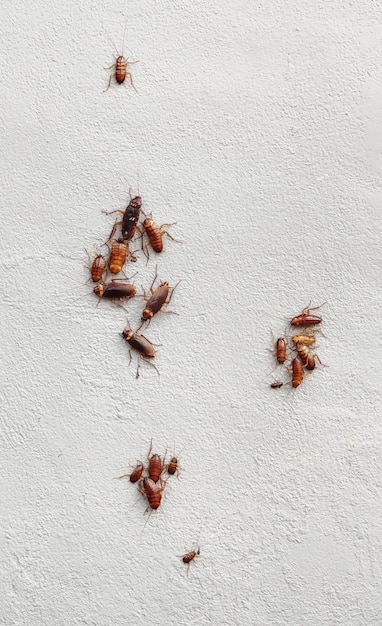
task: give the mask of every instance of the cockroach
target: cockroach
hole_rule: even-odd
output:
[[[161,253],[163,249],[163,235],[167,235],[171,239],[174,241],[178,241],[166,230],[162,230],[166,227],[171,226],[176,223],[164,224],[158,226],[151,217],[146,217],[142,224],[146,232],[148,239],[148,241],[143,248],[143,236],[142,239],[142,247],[147,258],[149,258],[148,247],[150,244],[155,253]]]
[[[292,385],[295,389],[296,388],[300,385],[304,377],[303,370],[303,366],[300,360],[296,357],[292,360]]]
[[[270,386],[272,387],[270,388],[278,388],[282,387],[284,383],[280,381],[275,381],[273,382],[272,382]]]
[[[171,288],[167,281],[162,283],[153,291],[153,286],[157,277],[157,272],[150,287],[151,297],[147,300],[146,305],[142,313],[142,320],[145,321],[151,320],[154,315],[161,310],[163,306],[169,304],[173,295],[174,291],[179,283],[172,289],[170,297],[168,297]]]
[[[144,470],[144,466],[142,462],[138,460],[137,464],[133,470],[131,474],[125,474],[121,476],[117,477],[120,478],[129,477],[130,483],[134,483],[138,482],[141,478],[142,474]]]
[[[316,340],[314,335],[310,335],[300,334],[292,337],[292,341],[297,344],[310,345],[312,345]]]
[[[124,211],[118,210],[109,212],[103,211],[107,214],[119,213],[123,215],[122,220],[115,222],[108,240],[109,243],[113,238],[118,225],[121,225],[122,240],[122,242],[127,242],[131,240],[138,229],[142,236],[142,232],[138,225],[142,203],[142,199],[141,196],[136,196],[131,199],[129,204]]]
[[[108,85],[104,93],[108,90],[111,84],[112,78],[115,77],[117,83],[120,84],[124,83],[126,76],[128,76],[132,87],[137,91],[133,81],[132,75],[128,68],[129,66],[138,62],[138,60],[134,61],[130,61],[122,55],[118,55],[120,56],[115,57],[115,62],[111,65],[104,69],[116,69],[110,76]]]
[[[321,305],[313,308],[305,307],[300,314],[292,318],[290,322],[291,325],[296,327],[303,326],[313,326],[318,324],[322,322],[322,317],[315,315],[311,315],[311,311],[321,308],[325,302]]]
[[[128,243],[125,243],[122,239],[112,241],[111,246],[109,261],[109,269],[113,274],[117,274],[122,271],[124,265],[128,256],[129,252],[128,247]]]
[[[123,214],[122,223],[122,237],[123,241],[128,241],[132,239],[137,229],[141,232],[137,225],[140,216],[140,212],[142,204],[142,200],[141,196],[137,196],[132,198],[129,204]]]
[[[113,300],[117,300],[121,301],[125,299],[130,299],[136,295],[136,287],[134,284],[126,283],[122,283],[114,279],[108,283],[99,283],[93,290],[96,295],[100,298],[104,298]]]
[[[196,557],[200,555],[200,549],[199,547],[195,550],[193,550],[188,553],[185,554],[181,556],[183,563],[187,564],[187,575],[188,575],[190,564]]]
[[[321,362],[317,354],[312,354],[309,350],[307,346],[303,344],[297,343],[296,345],[296,349],[301,362],[307,370],[313,370],[315,367],[315,357],[321,364]]]
[[[150,477],[146,477],[142,479],[142,488],[141,493],[146,496],[149,504],[149,508],[155,510],[159,508],[161,503],[162,493],[165,487],[159,487]]]
[[[104,273],[106,269],[106,262],[103,256],[99,253],[94,259],[90,267],[91,280],[94,282],[100,282]]]
[[[178,468],[179,463],[177,457],[173,456],[170,460],[170,461],[166,466],[167,471],[169,475],[179,474],[179,466]]]
[[[156,483],[159,481],[164,468],[162,462],[161,457],[157,454],[153,454],[149,459],[148,473],[150,478]]]
[[[147,458],[148,462],[149,462],[148,467],[148,472],[149,478],[153,480],[155,484],[159,481],[164,468],[161,458],[158,454],[154,454],[150,456],[152,449],[152,441],[151,439],[150,447]]]
[[[286,358],[286,349],[287,347],[285,339],[281,337],[277,339],[276,344],[276,357],[279,364],[283,364],[285,362]]]
[[[121,334],[124,340],[129,343],[130,347],[135,350],[139,353],[138,364],[136,374],[136,378],[139,378],[140,360],[144,360],[155,368],[159,376],[159,372],[156,367],[149,359],[155,358],[156,352],[154,348],[152,343],[145,337],[135,332],[130,328],[126,328]],[[132,358],[131,351],[130,349],[130,363]]]

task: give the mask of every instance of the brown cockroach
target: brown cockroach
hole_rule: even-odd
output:
[[[297,344],[310,345],[312,345],[316,340],[314,335],[299,334],[292,337],[292,341]]]
[[[313,326],[318,324],[322,322],[322,317],[316,315],[312,315],[310,311],[316,310],[322,307],[324,303],[321,305],[313,308],[305,307],[300,314],[292,318],[290,322],[291,325],[296,327],[305,326]]]
[[[149,504],[149,508],[155,510],[159,508],[161,503],[162,493],[165,487],[159,487],[150,477],[146,477],[142,479],[142,484],[141,493],[146,496]]]
[[[111,242],[111,247],[110,251],[109,264],[108,262],[110,273],[117,274],[121,272],[129,254],[128,243],[125,243],[123,240],[119,239]]]
[[[173,474],[179,475],[179,462],[177,458],[178,457],[173,456],[170,460],[170,462],[166,465],[167,473],[170,475],[175,475]]]
[[[296,349],[301,362],[307,370],[313,370],[315,367],[315,357],[321,364],[321,362],[317,354],[312,354],[306,345],[299,343],[296,344]]]
[[[150,478],[156,483],[159,481],[164,468],[160,455],[154,453],[149,459],[148,473]]]
[[[166,227],[172,226],[176,222],[172,223],[166,223],[159,226],[154,221],[151,217],[146,217],[142,224],[146,232],[148,238],[148,242],[143,247],[143,235],[142,238],[142,248],[148,260],[149,257],[148,248],[150,244],[155,253],[161,253],[163,249],[163,235],[167,235],[171,239],[174,241],[178,241],[166,230],[162,230]]]
[[[287,345],[285,340],[284,337],[281,337],[277,339],[276,344],[276,355],[277,361],[279,364],[283,364],[285,362],[286,358],[286,353]]]
[[[193,550],[181,556],[183,563],[187,564],[187,575],[188,575],[190,564],[196,557],[200,555],[200,549],[199,547],[195,550]]]
[[[125,474],[121,476],[117,477],[120,478],[129,477],[129,479],[131,483],[135,483],[141,479],[142,474],[144,470],[144,466],[142,462],[137,460],[137,464],[133,470],[131,474]]]
[[[106,269],[106,262],[103,256],[99,253],[94,259],[91,264],[90,268],[91,280],[94,282],[100,282],[104,273]]]
[[[128,76],[132,87],[137,91],[133,81],[132,75],[128,68],[129,66],[138,62],[138,60],[134,61],[130,61],[122,55],[118,55],[120,56],[115,57],[115,62],[111,65],[104,69],[116,69],[110,76],[108,85],[104,93],[110,88],[111,82],[113,77],[115,77],[117,83],[120,84],[124,83],[126,76]]]
[[[135,350],[139,353],[137,370],[136,373],[136,378],[139,378],[140,360],[143,360],[150,364],[156,370],[159,376],[159,372],[156,366],[149,359],[155,358],[156,352],[152,343],[145,337],[135,332],[130,328],[126,328],[121,334],[124,340],[129,343],[130,347]],[[130,363],[132,358],[132,357],[130,348]]]
[[[138,229],[142,236],[142,232],[138,225],[142,203],[142,199],[141,196],[136,196],[131,199],[129,204],[124,211],[118,210],[109,212],[105,211],[103,212],[107,214],[119,213],[123,215],[122,220],[115,222],[108,240],[109,243],[113,239],[117,226],[121,225],[122,240],[122,242],[127,242],[131,240]]]
[[[99,283],[93,290],[96,295],[100,298],[104,298],[114,300],[118,300],[120,301],[134,297],[136,294],[136,287],[134,284],[126,283],[122,283],[114,279],[108,283]]]
[[[296,357],[292,360],[292,385],[295,389],[296,388],[300,385],[304,377],[303,368],[303,366],[300,360]]]
[[[147,457],[148,463],[149,461],[148,468],[148,472],[149,478],[153,480],[156,484],[160,479],[162,473],[164,469],[164,465],[161,458],[158,454],[154,454],[150,456],[152,449],[152,441],[151,439],[150,448]]]
[[[278,388],[282,387],[284,383],[280,381],[275,381],[270,384],[271,389],[272,388]]]
[[[146,301],[146,305],[142,313],[142,320],[145,321],[151,320],[153,316],[161,310],[163,306],[169,304],[176,288],[180,281],[172,289],[170,297],[168,297],[171,288],[167,281],[163,282],[153,291],[153,286],[157,277],[157,271],[150,287],[151,297]],[[171,313],[168,310],[167,313]]]

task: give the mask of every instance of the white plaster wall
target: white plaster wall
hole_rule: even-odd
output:
[[[380,372],[381,250],[380,241],[382,117],[382,7],[375,1],[219,0],[64,1],[18,3],[2,2],[0,119],[2,140],[1,351],[1,624],[20,626],[224,625],[289,626],[382,626],[381,573],[381,453]],[[157,360],[160,376],[145,366],[138,381],[119,333],[127,322],[125,312],[88,296],[85,249],[106,238],[113,220],[100,212],[126,206],[129,185],[137,192],[138,182],[145,206],[160,222],[178,220],[171,232],[185,243],[166,242],[166,251],[157,261],[162,280],[182,280],[172,303],[179,316],[163,316],[145,333],[160,346]],[[325,329],[318,346],[323,364],[296,392],[270,390],[270,330],[281,333],[289,316],[311,301],[324,306]],[[146,521],[143,506],[129,482],[112,480],[145,454],[152,436],[157,452],[177,450],[184,470],[179,481],[172,481],[160,513]],[[129,19],[124,53],[141,62],[132,67],[138,92],[114,85],[104,94],[114,51],[110,39],[121,47],[125,16]],[[188,576],[179,556],[196,542],[202,554]],[[152,280],[156,258],[145,267],[142,257],[136,265],[138,286]],[[140,302],[129,305],[131,320],[137,320]]]

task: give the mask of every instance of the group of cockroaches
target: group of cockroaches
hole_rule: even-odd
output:
[[[141,237],[141,247],[148,261],[150,256],[149,247],[156,253],[161,253],[163,249],[163,235],[168,236],[171,240],[178,241],[165,229],[173,224],[156,224],[151,216],[147,216],[142,209],[142,199],[140,195],[134,197],[130,196],[130,201],[125,210],[118,210],[104,213],[122,213],[122,219],[116,221],[105,245],[109,248],[108,258],[99,253],[92,261],[89,257],[89,268],[92,281],[97,284],[92,291],[101,299],[108,299],[119,305],[137,295],[136,285],[126,281],[132,280],[125,275],[126,280],[109,276],[124,273],[125,264],[130,261],[136,261],[135,253],[130,251],[130,247],[136,234]],[[152,361],[156,355],[156,351],[152,342],[139,332],[143,325],[148,322],[170,302],[176,286],[172,288],[167,281],[161,283],[154,289],[154,285],[157,277],[157,271],[150,287],[150,296],[142,295],[146,302],[141,315],[141,324],[135,331],[129,326],[124,329],[121,334],[123,338],[129,345],[130,363],[132,358],[132,349],[138,353],[138,363],[135,378],[139,377],[140,364],[141,360],[148,362],[159,373],[157,368]],[[105,91],[109,89],[113,77],[118,85],[123,84],[127,76],[133,88],[135,87],[129,66],[138,61],[130,61],[123,56],[123,43],[122,54],[115,57],[115,62],[109,67],[114,69],[109,79],[108,85]],[[116,232],[120,226],[120,235],[116,238]],[[140,222],[141,212],[145,218]]]
[[[179,460],[176,456],[172,456],[167,464],[166,461],[166,452],[163,458],[157,453],[152,454],[152,439],[146,459],[147,463],[146,466],[142,461],[138,460],[136,465],[130,474],[123,474],[117,478],[128,478],[132,484],[137,484],[138,491],[147,502],[148,504],[145,512],[158,510],[161,506],[162,496],[170,476],[179,476],[180,470]],[[189,566],[192,560],[200,554],[200,548],[197,548],[181,556],[183,562]]]
[[[163,493],[169,476],[175,475],[179,476],[180,469],[177,457],[173,456],[166,465],[165,456],[163,458],[157,453],[151,454],[152,450],[152,442],[151,440],[149,451],[147,455],[147,464],[146,468],[142,461],[138,461],[131,474],[124,474],[117,478],[123,478],[128,477],[131,483],[135,484],[138,483],[138,492],[148,501],[148,505],[146,512],[150,510],[157,510],[160,506]],[[163,476],[167,476],[166,480]]]
[[[101,299],[107,299],[121,305],[125,301],[130,299],[137,295],[137,289],[135,285],[120,278],[110,278],[110,274],[114,276],[124,272],[125,264],[129,261],[136,261],[135,252],[130,252],[130,246],[136,233],[141,240],[141,247],[148,261],[150,256],[149,247],[156,253],[161,253],[163,249],[163,235],[167,236],[172,240],[177,241],[165,228],[173,224],[167,224],[157,225],[151,216],[147,216],[142,209],[142,199],[139,195],[131,198],[125,210],[110,211],[110,213],[122,213],[122,219],[115,222],[108,239],[103,245],[107,246],[110,251],[106,259],[103,254],[98,254],[89,265],[91,280],[97,284],[92,291]],[[141,324],[137,330],[133,331],[130,325],[123,330],[121,334],[124,340],[129,344],[130,362],[132,357],[131,350],[138,352],[138,362],[136,375],[138,379],[141,359],[146,361],[158,371],[152,361],[155,357],[156,351],[152,342],[143,335],[138,332],[143,325],[148,322],[170,302],[176,286],[172,288],[167,281],[161,283],[154,289],[154,285],[157,278],[157,271],[150,287],[150,297],[143,293],[145,304],[141,316]],[[120,228],[120,235],[116,237],[117,228]],[[145,218],[140,222],[141,212]]]
[[[316,365],[316,359],[321,363],[319,356],[313,352],[312,346],[316,343],[316,328],[322,321],[322,317],[311,313],[324,305],[311,308],[307,306],[301,312],[290,320],[290,325],[295,328],[300,328],[300,333],[292,336],[289,348],[293,356],[290,361],[290,365],[289,369],[291,376],[291,384],[293,388],[297,388],[302,382],[305,377],[305,371],[309,372],[314,370]],[[288,336],[284,335],[275,341],[275,349],[274,354],[279,365],[285,365],[287,361],[288,349]],[[272,388],[280,388],[284,383],[278,380],[276,380],[270,384]]]
[[[90,278],[96,285],[93,290],[100,300],[105,298],[119,305],[137,295],[136,285],[114,276],[124,272],[125,264],[130,261],[136,261],[135,251],[129,250],[136,235],[141,238],[141,248],[148,262],[150,257],[150,249],[157,254],[163,251],[163,235],[167,236],[174,241],[178,241],[166,229],[174,224],[156,224],[151,216],[147,216],[142,208],[142,199],[140,195],[134,197],[130,196],[130,201],[125,210],[105,212],[106,214],[119,213],[123,216],[115,221],[107,241],[103,245],[107,246],[109,251],[107,257],[99,253],[93,260],[89,260]],[[161,506],[162,496],[170,476],[179,475],[180,468],[177,457],[172,456],[168,463],[157,453],[152,454],[152,440],[145,465],[142,461],[138,461],[132,472],[118,478],[128,477],[132,484],[137,484],[138,491],[148,503],[146,511],[156,511]],[[121,334],[124,340],[129,344],[130,362],[132,357],[131,349],[138,353],[138,362],[136,375],[138,379],[141,359],[146,361],[158,371],[152,361],[156,354],[153,343],[139,332],[144,324],[149,324],[153,317],[169,304],[178,283],[173,287],[166,281],[154,287],[158,275],[156,270],[155,275],[150,287],[150,296],[142,295],[145,301],[141,316],[141,324],[135,331],[129,326],[124,329]],[[106,91],[108,90],[114,77],[117,84],[123,84],[127,76],[133,88],[135,87],[129,66],[137,61],[131,62],[123,56],[123,44],[122,55],[117,56],[112,66],[115,70],[110,76]],[[183,563],[187,564],[187,574],[190,563],[201,553],[198,547],[181,556]],[[145,218],[140,222],[141,212]],[[119,236],[115,235],[120,228]],[[124,275],[127,281],[132,280]],[[166,313],[174,313],[166,309]]]

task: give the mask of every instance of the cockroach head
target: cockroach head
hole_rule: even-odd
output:
[[[95,286],[93,290],[96,295],[100,297],[102,297],[104,292],[104,287],[102,283],[99,283],[99,284]]]
[[[125,341],[129,342],[134,333],[132,329],[131,328],[127,328],[122,331],[121,335]]]
[[[151,320],[154,314],[153,313],[150,309],[146,308],[145,308],[142,313],[142,318],[141,316],[142,321],[144,321]]]
[[[141,196],[137,196],[133,198],[132,197],[130,204],[132,206],[135,208],[140,209],[142,205],[142,200]]]

